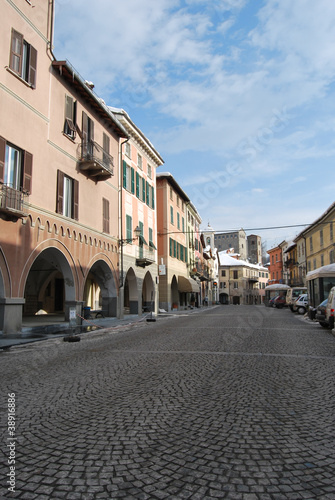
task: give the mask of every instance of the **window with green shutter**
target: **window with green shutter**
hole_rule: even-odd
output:
[[[170,220],[171,224],[174,224],[174,221],[173,208],[174,207],[170,206]]]
[[[172,258],[173,254],[173,242],[172,238],[169,238],[169,254]]]
[[[137,171],[136,174],[136,197],[139,198],[140,196],[140,177]]]
[[[135,194],[135,173],[134,168],[131,168],[131,193],[134,194]]]
[[[177,257],[177,243],[174,239],[173,241],[173,256],[176,257]]]
[[[132,217],[128,215],[126,215],[126,238],[127,240],[131,240],[132,238]]]
[[[152,199],[151,208],[154,209],[155,209],[155,190],[153,186],[151,187],[152,193]]]
[[[145,189],[146,185],[145,186],[145,181],[142,177],[141,179],[142,185],[142,201],[145,202],[146,197],[146,193]]]
[[[146,203],[149,207],[150,203],[150,189],[149,189],[150,187],[148,181],[146,181]]]
[[[124,160],[123,162],[123,186],[126,190],[127,186],[127,164]]]

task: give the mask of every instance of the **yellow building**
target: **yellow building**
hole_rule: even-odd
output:
[[[298,252],[297,256],[299,260],[299,252],[300,248],[304,248],[306,265],[306,271],[309,272],[318,268],[335,262],[335,241],[334,237],[335,215],[335,201],[318,219],[299,234],[295,239],[298,247],[297,252]],[[304,239],[305,245],[301,244]]]

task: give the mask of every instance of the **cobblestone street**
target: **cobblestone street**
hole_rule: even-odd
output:
[[[60,338],[15,347],[0,353],[2,429],[3,456],[0,479],[3,498],[84,500],[93,499],[228,499],[251,500],[335,499],[335,337],[327,330],[287,310],[279,310],[257,306],[220,306],[158,319],[156,323],[140,323],[124,329],[82,335],[79,343],[69,343]],[[7,397],[15,393],[16,441],[9,439],[7,427]],[[15,494],[8,491],[10,446],[15,441]]]

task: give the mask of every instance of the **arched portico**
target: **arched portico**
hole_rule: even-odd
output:
[[[144,312],[153,312],[155,309],[155,291],[154,282],[152,277],[149,271],[146,272],[143,282],[142,291],[142,308]]]
[[[124,286],[124,314],[139,314],[138,300],[139,298],[138,296],[137,279],[133,268],[129,268],[126,275]]]
[[[58,320],[67,321],[71,318],[76,319],[76,311],[70,314],[70,309],[76,308],[76,290],[74,276],[70,264],[64,254],[58,248],[50,247],[38,254],[30,267],[25,284],[24,291],[24,295],[25,303],[23,309],[23,317],[35,316],[38,313],[53,315],[58,315]]]
[[[95,310],[101,309],[105,316],[114,317],[117,315],[117,289],[113,271],[104,260],[98,260],[91,267],[85,282],[84,293],[83,299],[86,306],[88,306]]]
[[[178,284],[176,276],[174,275],[171,281],[171,308],[178,308],[179,306],[179,297]]]

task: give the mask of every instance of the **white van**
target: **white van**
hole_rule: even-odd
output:
[[[325,321],[329,324],[329,328],[333,329],[334,328],[334,324],[335,296],[335,287],[332,287],[329,293],[326,307],[325,316]]]
[[[289,307],[292,312],[296,312],[297,310],[297,306],[296,308],[295,302],[298,298],[300,295],[308,293],[307,292],[307,287],[291,287],[287,292],[286,299],[286,303]]]

